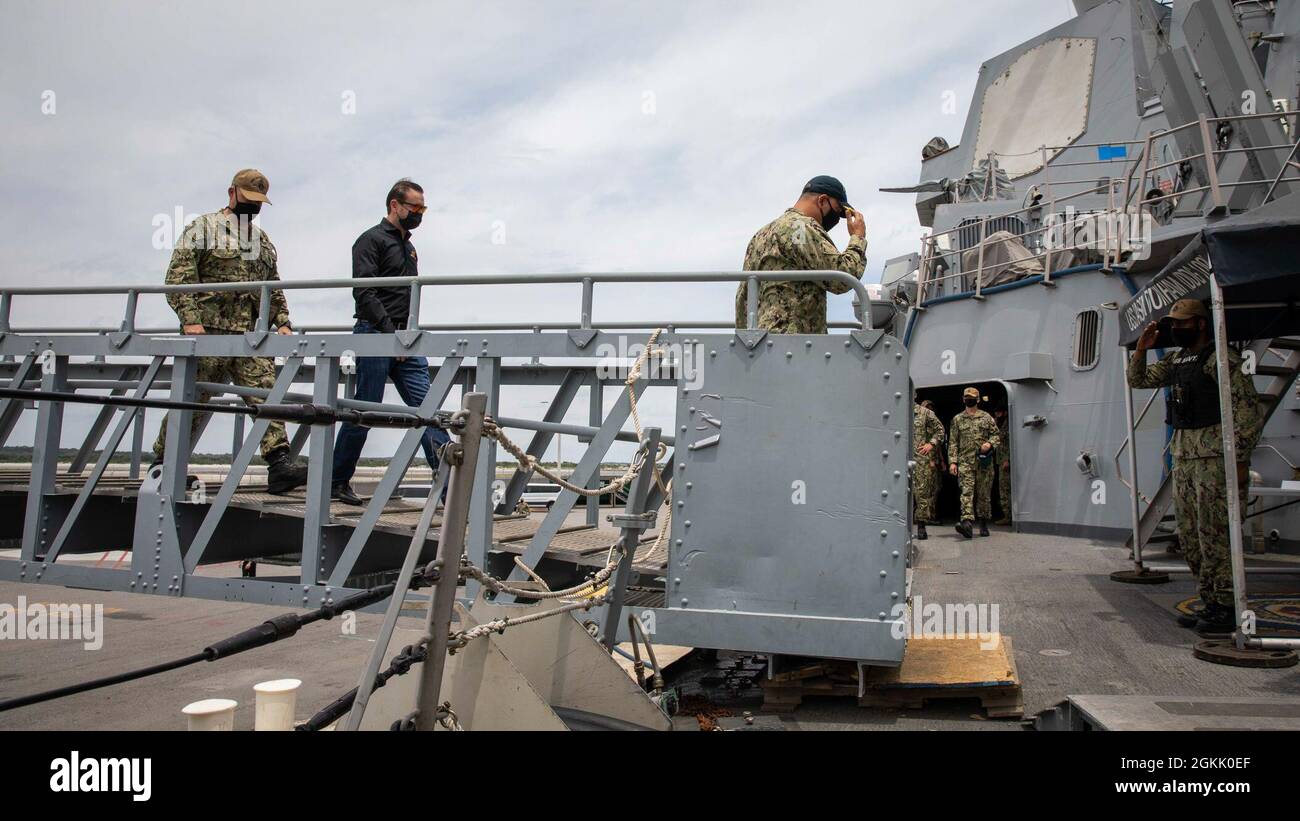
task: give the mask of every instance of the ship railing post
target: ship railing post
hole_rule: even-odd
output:
[[[1105,226],[1105,237],[1106,237],[1101,270],[1105,273],[1111,273],[1112,265],[1118,258],[1118,240],[1116,229],[1116,221],[1114,187],[1112,179],[1107,176],[1106,181],[1108,204]]]
[[[759,285],[757,277],[750,277],[746,279],[747,297],[747,321],[746,325],[747,329],[755,329],[758,325],[759,295]]]
[[[1242,527],[1236,438],[1231,391],[1232,376],[1228,357],[1225,307],[1222,288],[1211,266],[1209,281],[1211,296],[1220,409],[1223,461],[1228,511],[1229,546],[1236,629],[1234,638],[1237,649],[1243,649],[1252,634],[1246,632],[1248,607],[1242,539]]]
[[[64,407],[62,402],[44,400],[37,403],[37,425],[33,442],[31,475],[28,492],[21,547],[21,560],[30,562],[47,553],[51,534],[48,527],[49,496],[54,490],[57,471]],[[67,391],[68,357],[56,355],[52,349],[46,349],[41,358],[42,366],[41,390],[45,392]]]
[[[593,307],[594,299],[594,280],[588,276],[582,279],[582,299],[580,321],[580,328],[589,330],[592,326]]]
[[[233,419],[232,457],[237,454],[245,438],[245,417],[242,415],[235,415]]]
[[[135,480],[140,478],[140,473],[144,440],[145,413],[142,409],[141,412],[135,415],[132,436],[132,442],[129,467],[129,478]]]
[[[260,289],[258,317],[256,324],[256,330],[262,332],[269,331],[270,295],[270,290],[269,286],[263,285]]]
[[[138,292],[134,290],[129,290],[127,296],[124,319],[119,329],[125,333],[134,333],[135,328],[138,300]]]
[[[408,318],[406,326],[407,330],[414,331],[419,329],[421,286],[418,280],[411,284],[410,289]]]
[[[1218,178],[1217,165],[1213,148],[1214,142],[1211,135],[1208,118],[1202,113],[1198,118],[1199,132],[1201,137],[1203,153],[1203,159],[1205,164],[1208,184],[1210,189],[1211,207],[1206,216],[1221,214],[1225,207],[1222,190]]]
[[[462,414],[464,422],[458,445],[447,449],[451,470],[448,480],[448,496],[440,532],[437,556],[440,564],[440,573],[426,617],[427,654],[425,662],[421,665],[416,708],[415,727],[419,730],[432,730],[436,726],[443,673],[446,667],[450,628],[469,516],[469,505],[479,457],[484,418],[488,397],[481,393],[467,393],[462,402]]]
[[[615,649],[623,604],[641,534],[645,532],[645,520],[655,515],[655,511],[647,509],[648,497],[657,473],[655,458],[658,452],[661,430],[656,427],[647,427],[644,431],[643,449],[644,459],[642,467],[629,491],[622,522],[622,534],[619,541],[622,551],[618,566],[609,587],[609,600],[603,623],[602,642],[611,653]]]
[[[478,463],[475,475],[474,497],[470,505],[469,532],[466,544],[468,559],[478,567],[486,567],[487,558],[493,546],[495,505],[493,499],[496,474],[496,440],[488,439],[478,449]],[[475,370],[475,391],[486,397],[485,413],[493,417],[498,416],[501,390],[501,359],[497,357],[478,357]],[[465,582],[465,599],[471,603],[476,599],[480,586],[477,580],[470,579]]]
[[[327,572],[322,564],[325,554],[325,535],[331,522],[331,485],[335,424],[310,426],[308,474],[300,568],[302,585],[315,585]],[[336,406],[341,361],[336,357],[319,357],[315,359],[312,402],[317,405]]]
[[[916,308],[920,308],[923,303],[927,284],[933,262],[933,254],[934,244],[932,236],[923,237],[921,262],[918,271],[918,285],[916,303]]]
[[[603,420],[603,384],[600,377],[600,373],[598,369],[591,371],[589,402],[589,426],[599,428]],[[601,501],[599,496],[586,496],[585,500],[586,510],[586,524],[592,527],[598,527]],[[587,488],[597,488],[601,486],[601,478],[599,467],[587,483]],[[585,442],[590,443],[592,439],[588,437]]]
[[[1044,184],[1049,205],[1048,219],[1055,220],[1055,198],[1050,178],[1050,169],[1046,146],[1040,145],[1040,156],[1043,168]],[[1050,282],[1052,250],[1051,228],[1047,226],[1047,222],[1045,219],[1043,228],[1044,282]]]
[[[974,293],[976,299],[982,299],[982,276],[984,267],[985,245],[987,233],[988,216],[981,217],[977,269],[975,273],[975,282]]]
[[[1129,477],[1129,496],[1133,546],[1133,558],[1136,572],[1140,574],[1144,572],[1142,552],[1143,548],[1140,536],[1139,483],[1137,471],[1136,436],[1134,412],[1133,393],[1128,381],[1129,354],[1126,348],[1120,347],[1121,371],[1124,377],[1124,395],[1125,415],[1128,434],[1128,453],[1127,457]]]

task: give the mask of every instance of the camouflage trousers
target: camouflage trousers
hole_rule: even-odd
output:
[[[1000,504],[1003,517],[1009,519],[1011,518],[1010,482],[1010,468],[1009,464],[1004,467],[1001,461],[999,461],[998,470],[998,488]]]
[[[935,510],[937,493],[939,488],[939,476],[932,457],[917,453],[915,457],[912,486],[915,509],[915,521],[920,524],[935,524]]]
[[[273,387],[275,379],[274,359],[262,357],[243,358],[235,357],[201,357],[197,366],[197,382],[230,383],[238,386],[268,389]],[[263,457],[280,448],[288,447],[289,443],[283,422],[270,422],[260,444]],[[165,416],[154,446],[154,455],[162,460],[165,448],[167,421]],[[195,435],[204,415],[196,413],[192,416],[191,437]],[[243,397],[243,401],[250,406],[265,401],[260,398]],[[212,397],[210,393],[199,391],[197,401],[206,402]]]
[[[980,468],[978,460],[974,459],[969,462],[958,462],[958,483],[960,492],[961,520],[991,520],[991,499],[995,472],[991,462],[986,466]]]
[[[1197,580],[1201,598],[1206,602],[1213,602],[1230,607],[1234,606],[1229,547],[1229,532],[1226,484],[1223,460],[1218,457],[1175,460],[1173,472],[1173,494],[1179,541],[1192,574]]]

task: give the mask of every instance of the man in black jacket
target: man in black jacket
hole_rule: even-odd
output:
[[[417,255],[409,234],[418,226],[426,210],[423,189],[405,177],[393,185],[386,199],[387,215],[380,223],[364,232],[352,246],[353,278],[418,276]],[[356,400],[382,402],[386,382],[391,378],[403,401],[410,406],[418,406],[425,400],[430,384],[427,359],[419,356],[399,357],[359,357],[356,364]],[[407,287],[372,288],[358,287],[353,290],[356,307],[354,333],[391,333],[407,328],[410,310],[410,293]],[[332,498],[354,506],[364,504],[349,485],[367,437],[368,428],[344,423],[341,427],[334,448]],[[427,461],[436,474],[438,466],[437,449],[449,439],[442,430],[426,428],[421,442]]]

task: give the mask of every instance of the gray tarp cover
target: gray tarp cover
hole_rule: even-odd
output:
[[[1253,210],[1206,226],[1120,310],[1122,346],[1132,347],[1145,325],[1163,318],[1177,300],[1185,298],[1208,299],[1211,270],[1224,290],[1225,303],[1229,306],[1227,330],[1230,340],[1248,340],[1300,334],[1300,194],[1292,194]],[[1244,307],[1253,303],[1286,303],[1285,307]]]

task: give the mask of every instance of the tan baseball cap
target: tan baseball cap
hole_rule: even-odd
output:
[[[232,181],[231,185],[235,188],[248,200],[270,204],[270,200],[266,196],[269,186],[269,180],[259,170],[250,168],[237,172]]]
[[[974,387],[968,387],[964,389],[963,394],[962,393],[963,398],[968,397],[975,397],[976,399],[980,399],[980,394],[978,390]]]
[[[1176,302],[1171,309],[1168,315],[1169,318],[1177,320],[1183,320],[1197,317],[1209,319],[1209,313],[1205,306],[1200,300],[1192,299],[1184,299]]]

